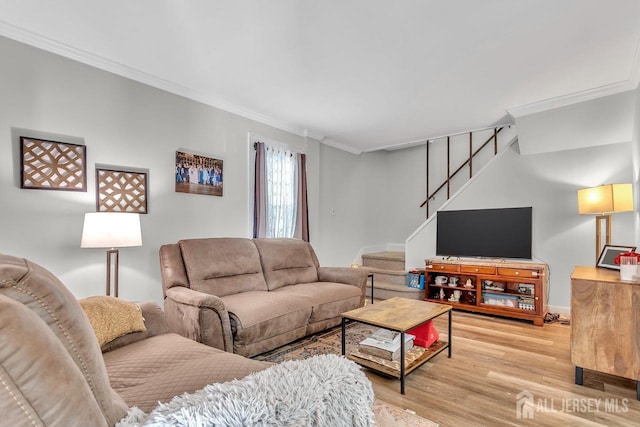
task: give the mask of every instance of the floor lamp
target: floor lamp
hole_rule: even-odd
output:
[[[141,246],[142,242],[139,214],[130,213],[108,212],[85,213],[81,245],[82,248],[107,248],[106,291],[106,295],[111,295],[112,269],[113,271],[114,296],[118,298],[118,281],[119,251],[115,248]],[[112,268],[112,260],[114,261]]]
[[[596,262],[598,261],[602,248],[602,230],[604,222],[605,234],[605,245],[611,245],[611,213],[630,211],[634,210],[632,184],[609,184],[600,186],[578,190],[578,205],[580,214],[596,214]]]

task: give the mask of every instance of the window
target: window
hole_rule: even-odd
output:
[[[260,142],[256,142],[255,176],[254,195],[254,237],[280,238],[284,237],[293,238],[298,238],[308,241],[308,224],[306,182],[306,156],[277,145]]]

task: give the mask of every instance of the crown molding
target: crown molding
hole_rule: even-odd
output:
[[[498,121],[495,125],[462,131],[453,132],[437,136],[433,136],[405,142],[397,143],[365,150],[365,152],[371,152],[380,150],[391,151],[423,145],[424,145],[428,142],[432,142],[442,138],[450,137],[488,130],[501,127],[510,127],[516,124],[512,121]]]
[[[321,143],[328,146],[347,152],[352,154],[357,155],[361,154],[364,151],[354,148],[353,146],[349,146],[338,142],[330,138],[326,138],[322,140],[321,139]]]
[[[304,137],[309,137],[321,142],[325,136],[291,124],[280,121],[258,113],[221,100],[199,91],[116,62],[100,56],[65,44],[24,29],[15,26],[4,21],[0,20],[0,35],[67,58],[165,91],[228,112],[247,118],[266,125]]]
[[[613,95],[635,89],[636,85],[628,80],[591,89],[548,99],[516,107],[508,108],[507,111],[511,116],[515,118],[537,113],[583,102],[606,96]]]

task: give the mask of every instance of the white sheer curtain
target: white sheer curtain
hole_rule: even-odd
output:
[[[257,141],[253,144],[255,149],[254,198],[254,224],[253,237],[262,238],[298,238],[309,242],[309,223],[307,189],[306,158],[305,153],[296,153],[282,146]]]
[[[293,237],[296,233],[296,227],[298,200],[298,164],[296,154],[284,148],[265,146],[265,161],[267,218],[266,237],[274,238],[285,237]]]

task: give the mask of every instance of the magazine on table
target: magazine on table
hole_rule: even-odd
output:
[[[398,338],[393,342],[384,342],[378,340],[372,336],[369,337],[360,342],[358,348],[360,352],[391,360],[397,360],[400,356],[400,349],[401,345],[399,337],[401,333],[398,333]],[[405,333],[405,351],[412,349],[415,337],[414,335]]]
[[[399,343],[400,337],[400,332],[390,330],[382,328],[379,328],[369,337],[375,340],[386,343]]]

